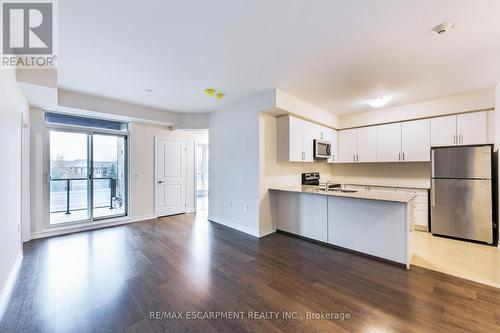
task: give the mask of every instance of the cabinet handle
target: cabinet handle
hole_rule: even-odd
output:
[[[462,144],[463,144],[463,137],[460,133],[459,138],[459,143]]]
[[[403,152],[402,158],[403,156],[403,161],[405,161],[405,152]]]
[[[456,135],[455,134],[453,135],[454,139],[454,144],[456,144]]]
[[[353,162],[356,162],[356,154],[353,154]]]
[[[401,153],[398,153],[398,160],[401,161]]]

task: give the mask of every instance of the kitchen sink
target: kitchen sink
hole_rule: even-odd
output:
[[[356,190],[342,189],[336,188],[334,189],[330,189],[327,191],[323,188],[316,188],[311,191],[315,192],[333,192],[350,193],[354,193],[359,192]]]

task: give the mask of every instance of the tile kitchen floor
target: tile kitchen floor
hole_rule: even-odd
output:
[[[411,265],[419,266],[481,283],[500,288],[500,249],[496,247],[467,242],[434,236],[430,233],[417,231],[410,232],[410,236],[411,251],[414,253],[412,258]]]

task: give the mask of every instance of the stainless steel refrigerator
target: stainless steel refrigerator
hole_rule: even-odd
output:
[[[490,244],[494,243],[493,232],[493,168],[493,145],[478,145],[476,146],[437,147],[431,148],[431,230],[433,234],[483,242]]]

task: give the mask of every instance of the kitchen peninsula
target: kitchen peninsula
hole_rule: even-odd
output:
[[[296,186],[276,187],[270,189],[273,219],[276,223],[277,230],[282,231],[310,239],[404,265],[409,268],[411,257],[409,239],[409,233],[412,229],[413,217],[413,201],[416,195],[405,193],[392,193],[380,191],[364,191],[332,190],[326,191],[318,186],[300,185]]]

